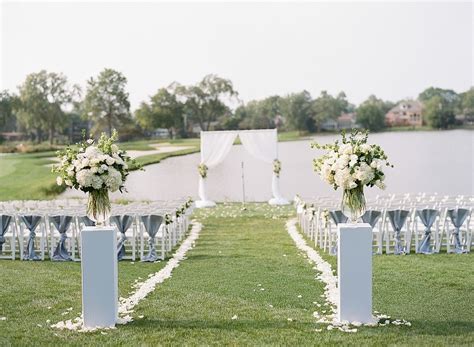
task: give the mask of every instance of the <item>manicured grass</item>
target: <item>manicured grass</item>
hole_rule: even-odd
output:
[[[51,167],[46,165],[54,162],[49,158],[55,154],[52,152],[42,152],[44,153],[26,154],[16,154],[0,156],[0,201],[4,200],[25,199],[50,199],[63,190],[55,184],[55,176],[51,172]]]
[[[60,331],[46,327],[46,320],[50,319],[52,323],[77,316],[80,309],[80,264],[43,262],[37,263],[4,260],[0,262],[2,273],[2,285],[0,289],[0,315],[8,318],[0,323],[0,345],[41,345],[45,344],[88,345],[307,345],[337,344],[368,345],[472,345],[474,341],[474,318],[472,314],[474,280],[472,255],[392,256],[374,256],[374,309],[395,318],[407,319],[413,326],[362,327],[354,334],[326,330],[324,325],[316,324],[312,314],[315,309],[314,301],[322,303],[323,285],[315,280],[315,270],[299,252],[285,230],[285,223],[292,214],[292,207],[272,208],[264,204],[247,204],[247,211],[241,211],[241,204],[225,204],[211,210],[198,211],[196,217],[205,225],[195,247],[189,251],[188,256],[173,272],[173,276],[162,284],[135,308],[134,317],[145,316],[104,335],[99,332],[87,333]],[[135,277],[146,278],[147,274],[158,270],[164,263],[149,264],[121,262],[119,271],[120,293],[126,295]],[[60,315],[69,307],[75,308],[70,316]],[[325,256],[334,266],[336,258]]]

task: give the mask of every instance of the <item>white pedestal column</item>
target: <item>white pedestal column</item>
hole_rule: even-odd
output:
[[[338,224],[338,285],[340,294],[339,298],[338,313],[338,317],[339,321],[343,321],[369,323],[373,321],[372,314],[372,229],[369,224]]]
[[[81,236],[82,298],[82,307],[84,327],[88,328],[101,327],[110,327],[115,326],[117,320],[118,310],[118,280],[117,257],[117,242],[115,229],[111,227],[87,227],[82,230]]]

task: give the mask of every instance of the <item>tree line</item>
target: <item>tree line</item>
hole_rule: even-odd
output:
[[[6,91],[0,92],[0,133],[21,132],[31,140],[39,142],[47,140],[51,143],[71,141],[84,128],[94,135],[104,131],[110,133],[117,128],[123,140],[151,136],[160,128],[167,129],[171,138],[196,136],[196,129],[208,130],[212,129],[219,130],[274,128],[304,132],[320,132],[327,121],[335,121],[344,113],[354,113],[359,126],[374,131],[379,131],[386,127],[385,114],[397,103],[380,99],[373,95],[357,106],[349,102],[344,92],[333,95],[324,90],[314,99],[307,90],[282,96],[277,95],[244,103],[239,99],[239,95],[230,80],[212,74],[206,76],[196,84],[185,85],[175,82],[168,86],[158,89],[156,93],[141,103],[135,111],[131,112],[126,77],[117,70],[105,69],[87,81],[84,90],[75,84],[71,84],[65,74],[43,71],[29,74],[16,92]],[[418,95],[418,100],[423,103],[423,116],[425,124],[434,128],[448,128],[455,123],[455,115],[462,114],[470,118],[474,117],[474,87],[460,94],[448,89],[429,87]]]

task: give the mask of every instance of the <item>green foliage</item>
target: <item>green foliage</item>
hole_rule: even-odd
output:
[[[244,106],[242,106],[244,114],[245,115],[239,125],[239,129],[267,129],[275,127],[275,123],[277,119],[281,114],[281,98],[278,96],[273,96],[260,100],[254,100],[249,102]]]
[[[171,138],[174,138],[177,132],[183,132],[184,122],[183,116],[184,114],[184,107],[183,103],[179,102],[173,91],[165,88],[160,88],[156,94],[151,97],[149,103],[142,102],[140,106],[135,113],[136,119],[139,125],[144,129],[148,131],[152,131],[158,128],[165,128],[169,130]]]
[[[454,124],[455,118],[454,113],[453,104],[444,98],[440,96],[434,96],[425,103],[423,113],[427,124],[436,129],[447,129],[450,125]]]
[[[372,96],[359,106],[356,111],[357,115],[357,123],[361,125],[362,127],[371,131],[379,131],[385,128],[385,115],[389,107],[385,106],[383,101]]]
[[[17,97],[13,96],[7,90],[3,90],[5,91],[0,92],[0,132],[7,131],[11,131],[15,130],[16,126],[16,117],[14,109],[17,102]]]
[[[326,120],[333,119],[337,119],[341,114],[343,112],[347,111],[349,104],[346,99],[346,96],[344,92],[340,92],[335,98],[326,91],[322,91],[320,96],[313,101],[314,120],[318,131],[320,131],[321,126]]]
[[[202,130],[209,130],[212,122],[223,116],[232,114],[227,104],[237,98],[238,94],[234,89],[231,81],[212,74],[204,77],[199,83],[190,86],[186,86],[174,83],[170,88],[176,96],[184,101],[184,112],[188,115],[191,120],[200,125]]]
[[[474,118],[474,87],[471,87],[467,92],[463,93],[462,98],[461,109],[462,107],[462,113],[467,116],[471,118]]]
[[[313,99],[308,91],[304,90],[302,92],[290,95],[287,99],[287,113],[286,113],[290,129],[301,131],[307,131],[312,132],[315,130],[314,119]]]
[[[111,136],[113,129],[121,130],[132,122],[130,111],[129,93],[125,90],[127,81],[126,77],[121,73],[112,69],[104,69],[97,78],[90,78],[87,82],[87,89],[82,111],[84,116],[93,121],[94,124],[92,130],[95,135],[105,131]]]
[[[67,119],[65,116],[64,108],[72,103],[74,99],[79,93],[79,87],[75,86],[69,86],[66,76],[62,74],[52,73],[43,70],[38,73],[32,73],[27,76],[25,81],[19,88],[18,117],[19,122],[29,132],[35,131],[38,142],[42,140],[43,132],[48,132],[48,137],[51,144],[53,143],[57,131],[62,129],[67,124]]]

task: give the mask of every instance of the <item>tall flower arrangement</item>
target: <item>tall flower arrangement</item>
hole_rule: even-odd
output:
[[[69,146],[57,153],[60,162],[58,165],[54,165],[52,171],[58,174],[57,179],[57,184],[61,186],[64,185],[69,188],[80,190],[89,194],[87,208],[87,214],[99,224],[103,224],[107,218],[111,208],[109,197],[109,192],[113,192],[117,191],[124,192],[125,188],[124,184],[129,173],[129,164],[132,163],[137,166],[136,162],[130,159],[128,155],[115,144],[118,138],[117,132],[115,130],[110,138],[104,132],[96,143],[94,139],[86,139],[74,146]]]
[[[332,144],[327,144],[323,145],[316,143],[311,144],[313,148],[321,149],[327,151],[324,155],[313,160],[314,170],[318,173],[322,180],[333,186],[335,190],[339,188],[343,189],[343,209],[349,210],[351,221],[355,222],[365,211],[366,204],[364,194],[364,186],[372,187],[376,186],[381,189],[385,189],[385,181],[384,167],[389,166],[394,167],[388,161],[388,157],[380,146],[367,143],[368,137],[368,131],[363,131],[353,130],[348,136],[343,131],[341,143],[338,139]]]

